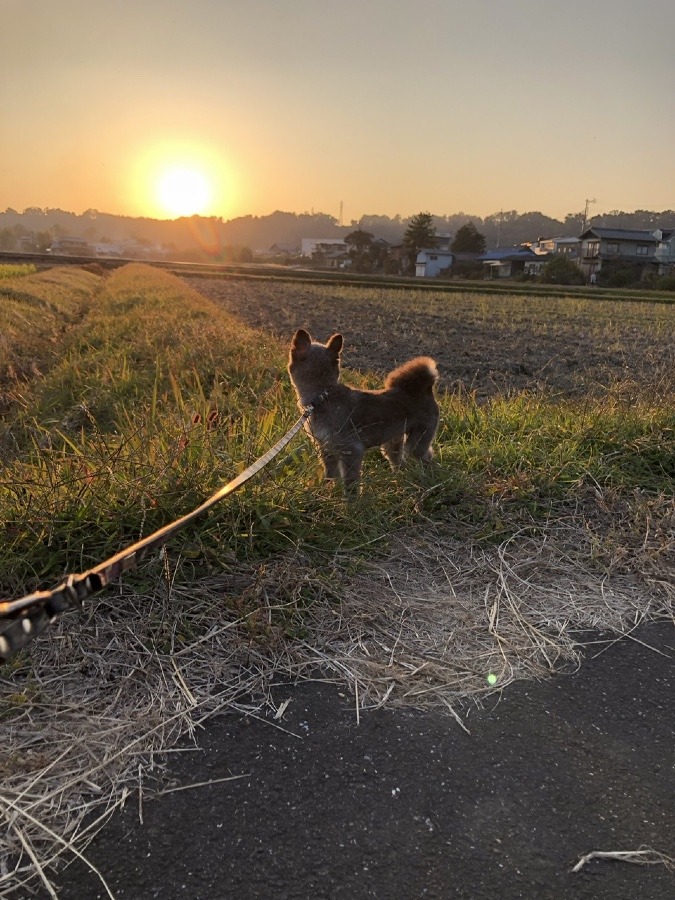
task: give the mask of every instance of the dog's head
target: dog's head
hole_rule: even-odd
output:
[[[305,399],[338,383],[340,368],[340,356],[343,345],[343,338],[341,334],[333,334],[325,344],[312,341],[311,335],[305,329],[299,329],[293,337],[290,349],[288,369],[292,381],[299,393]]]

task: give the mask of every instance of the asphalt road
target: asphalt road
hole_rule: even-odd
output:
[[[280,724],[294,735],[261,721],[227,715],[210,723],[198,738],[198,750],[170,755],[169,788],[243,774],[238,780],[173,792],[144,804],[144,824],[140,825],[136,800],[114,819],[89,848],[86,856],[99,868],[116,898],[201,900],[269,898],[273,900],[455,898],[470,900],[674,900],[675,873],[661,864],[648,866],[594,859],[575,874],[570,869],[589,851],[636,850],[644,845],[675,857],[675,627],[665,623],[644,626],[592,659],[601,647],[593,646],[579,673],[510,686],[495,707],[469,714],[467,735],[447,713],[386,709],[362,713],[357,725],[353,701],[332,686],[314,683],[275,688],[277,700],[292,699]],[[98,879],[77,861],[55,879],[60,900],[107,897]]]

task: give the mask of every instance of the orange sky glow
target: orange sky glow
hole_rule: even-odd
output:
[[[675,31],[675,5],[669,0],[600,0],[562,4],[449,0],[343,0],[339,7],[301,0],[285,5],[269,0],[192,0],[148,0],[139,4],[120,4],[115,0],[63,0],[57,5],[34,0],[3,0],[3,26],[0,36],[0,120],[7,137],[0,147],[0,209],[34,206],[166,218],[195,213],[224,217],[316,210],[338,216],[341,202],[346,223],[365,214],[410,215],[424,209],[440,215],[461,211],[485,217],[502,209],[535,210],[557,217],[582,209],[587,198],[598,198],[593,211],[675,208],[675,182],[666,176],[675,139],[675,118],[671,112],[675,81],[671,36]]]

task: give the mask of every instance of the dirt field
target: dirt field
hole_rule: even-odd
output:
[[[251,326],[268,330],[283,340],[289,340],[296,327],[307,327],[315,338],[325,340],[333,331],[342,331],[346,341],[344,364],[350,368],[385,372],[414,355],[431,355],[438,362],[443,385],[447,390],[467,389],[481,398],[511,392],[548,390],[563,396],[588,395],[620,380],[658,385],[675,367],[675,304],[636,303],[516,296],[438,293],[263,281],[187,278],[193,287],[217,302]]]

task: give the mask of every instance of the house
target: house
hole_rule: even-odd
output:
[[[307,250],[311,249],[311,257],[313,264],[320,267],[337,268],[349,268],[352,263],[348,247],[344,240],[338,239],[302,239],[302,256],[308,256]]]
[[[122,246],[118,244],[108,243],[100,243],[93,243],[93,248],[97,257],[108,258],[122,258],[124,254]]]
[[[530,244],[523,245],[528,246],[538,255],[551,254],[562,255],[572,260],[576,260],[578,258],[580,246],[580,239],[577,237],[572,237],[560,236],[562,237],[545,238],[541,237]]]
[[[435,248],[419,250],[416,259],[415,275],[418,277],[436,277],[444,270],[448,269],[452,266],[453,260],[453,255],[450,251]]]
[[[537,254],[529,247],[519,246],[515,247],[495,249],[488,251],[479,257],[486,269],[486,278],[495,278],[508,277],[526,273],[526,265],[535,266],[535,272],[537,263],[543,266],[545,261],[542,256]]]
[[[657,240],[657,244],[655,252],[655,257],[658,267],[657,275],[668,275],[675,272],[675,229],[657,229],[653,233]]]
[[[302,238],[301,243],[301,255],[304,257],[313,257],[318,250],[324,254],[329,253],[342,252],[346,252],[348,248],[344,240],[339,238]]]
[[[50,248],[47,248],[47,252],[53,255],[91,257],[95,256],[95,248],[84,239],[75,237],[64,237],[51,242]]]
[[[267,255],[274,257],[291,257],[300,255],[301,249],[297,243],[286,243],[280,242],[272,245],[269,249]]]
[[[378,248],[381,253],[388,252],[392,246],[390,242],[384,238],[378,237],[373,240],[373,245]]]
[[[328,268],[341,269],[350,268],[352,264],[352,259],[347,251],[335,250],[322,250],[323,245],[318,245],[316,253],[321,255],[314,260],[319,264]]]
[[[594,227],[585,230],[580,237],[581,245],[578,266],[586,277],[598,272],[604,264],[615,262],[658,265],[656,251],[661,242],[652,231]]]

